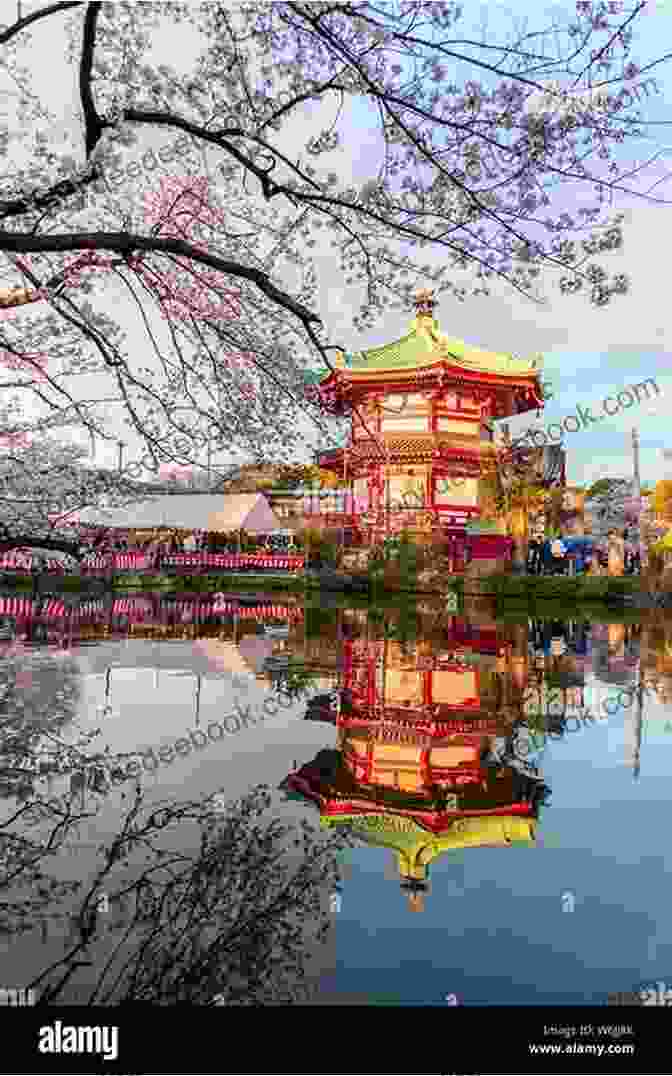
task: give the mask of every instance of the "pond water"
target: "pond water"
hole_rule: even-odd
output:
[[[240,992],[223,1000],[245,1000],[246,975],[254,999],[293,998],[290,959],[280,995],[264,970],[284,952],[280,921],[292,923],[291,948],[302,948],[310,1002],[317,1004],[607,1005],[608,995],[672,981],[672,924],[665,908],[672,857],[665,835],[672,767],[672,622],[657,614],[626,623],[498,618],[485,601],[455,610],[429,600],[369,608],[354,599],[259,595],[136,597],[119,612],[83,609],[60,639],[36,644],[17,636],[0,640],[0,774],[3,985],[50,991],[53,1002],[100,1000],[94,993],[108,961],[137,958],[142,939],[132,885],[150,860],[163,880],[189,863],[190,901],[207,873],[212,922],[199,941],[204,954],[224,935]],[[311,853],[295,830],[305,820],[315,829],[313,849],[348,833],[337,857],[340,879],[309,870],[275,922],[281,884],[263,834],[275,824],[287,872],[302,871]],[[201,980],[165,962],[166,1000],[212,1001],[223,989],[212,962],[203,957]],[[155,969],[184,927],[181,882],[164,904],[149,899],[163,930],[161,947],[147,949]],[[106,866],[100,848],[111,848],[138,793],[157,833],[153,845],[136,834]],[[231,823],[232,804],[260,784],[269,787],[269,801],[257,825],[249,814]],[[204,870],[201,804],[219,836]],[[161,826],[157,807],[176,812],[176,824]],[[327,942],[319,945],[311,931],[323,916]],[[145,968],[145,991],[159,990]],[[256,935],[261,921],[271,924],[262,940]],[[88,891],[89,916],[79,914]]]

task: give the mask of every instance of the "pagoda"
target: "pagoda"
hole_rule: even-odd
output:
[[[320,465],[352,482],[357,513],[375,537],[405,527],[418,534],[434,526],[460,528],[480,519],[483,503],[483,478],[495,454],[492,420],[543,408],[540,358],[527,360],[483,350],[442,334],[434,314],[434,291],[424,288],[415,293],[415,316],[406,335],[390,344],[354,353],[338,352],[334,370],[320,380],[319,393],[323,408],[334,415],[351,415],[351,426],[345,446],[320,456]]]
[[[421,910],[432,860],[468,847],[533,845],[544,786],[538,775],[514,764],[504,748],[520,720],[523,693],[526,683],[527,628],[505,628],[486,619],[476,623],[463,616],[451,616],[431,638],[424,635],[430,624],[420,619],[414,640],[389,639],[386,628],[373,628],[367,610],[339,610],[338,702],[335,708],[325,704],[320,718],[335,725],[335,748],[323,748],[304,765],[296,765],[280,786],[289,797],[312,802],[319,810],[322,827],[347,826],[366,843],[394,850],[398,879],[413,910]]]

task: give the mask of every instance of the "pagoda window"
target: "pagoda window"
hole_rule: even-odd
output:
[[[388,669],[386,673],[385,688],[386,702],[416,706],[422,705],[424,701],[424,681],[421,673],[417,671],[409,671],[397,669]]]
[[[433,671],[431,683],[431,695],[433,703],[452,705],[459,705],[475,697],[479,698],[478,672],[470,670],[446,671]]]
[[[405,416],[393,415],[383,412],[381,424],[381,432],[427,432],[430,428],[430,420],[428,415]]]
[[[374,767],[371,777],[371,783],[382,786],[410,792],[418,791],[424,787],[424,782],[420,773],[416,771],[408,771]]]
[[[435,480],[434,499],[437,506],[455,505],[476,507],[478,503],[478,478],[464,478],[463,482],[456,484],[453,477],[440,477]]]
[[[407,395],[402,395],[394,394],[386,397],[385,401],[382,406],[384,415],[388,410],[393,410],[400,413],[406,410],[409,402]]]
[[[398,502],[401,505],[409,507],[419,507],[424,506],[426,498],[426,489],[425,480],[426,468],[416,467],[413,474],[405,470],[400,474],[392,474],[389,479],[390,503],[394,505]]]
[[[442,768],[450,768],[464,764],[477,764],[480,759],[480,747],[468,744],[447,746],[432,748],[430,755],[430,766]]]
[[[464,433],[478,436],[480,425],[479,421],[466,421],[462,419],[449,418],[444,416],[438,415],[436,422],[436,428],[438,432]]]

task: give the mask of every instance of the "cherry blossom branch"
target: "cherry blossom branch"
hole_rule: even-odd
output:
[[[257,269],[208,253],[180,239],[152,237],[124,232],[101,232],[35,236],[4,231],[0,230],[0,250],[12,253],[63,253],[76,250],[108,250],[129,256],[137,251],[171,254],[198,262],[222,273],[250,281],[273,302],[285,308],[306,324],[321,324],[320,318],[271,282],[269,274]]]
[[[35,12],[23,17],[8,27],[0,31],[0,45],[4,45],[14,37],[28,27],[37,21],[54,14],[73,8],[82,6],[84,0],[61,0]]]

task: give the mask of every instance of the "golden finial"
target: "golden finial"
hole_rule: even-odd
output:
[[[414,302],[416,310],[416,316],[424,315],[433,316],[433,309],[436,304],[434,297],[434,293],[433,289],[427,288],[416,289]]]
[[[408,900],[409,910],[413,912],[424,912],[425,908],[424,903],[424,894],[421,892],[410,892],[407,894]]]

